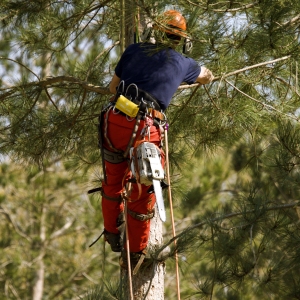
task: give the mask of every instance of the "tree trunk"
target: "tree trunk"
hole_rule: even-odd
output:
[[[132,287],[133,299],[131,299],[128,276],[127,271],[122,270],[121,273],[122,281],[124,284],[124,299],[137,300],[143,299],[148,300],[164,300],[164,274],[165,268],[164,264],[156,264],[156,263],[149,268],[144,269],[141,267],[137,274],[131,277],[132,283]],[[135,1],[127,1],[121,0],[121,8],[125,9],[125,14],[123,13],[121,18],[121,51],[123,52],[126,47],[135,42],[139,42],[139,37],[142,30],[141,24],[146,24],[145,16],[139,14],[139,8]],[[156,250],[161,246],[163,241],[162,236],[162,222],[159,217],[158,212],[156,208],[156,213],[153,219],[151,219],[150,234],[148,244],[149,253]],[[122,48],[123,44],[124,48]]]
[[[132,283],[133,299],[130,298],[130,293],[128,275],[127,271],[122,270],[121,277],[122,275],[122,281],[124,284],[124,299],[133,300],[164,300],[164,281],[165,265],[162,263],[158,264],[154,263],[151,267],[144,269],[141,267],[137,274],[131,277]],[[153,219],[151,219],[150,231],[150,235],[148,243],[148,248],[151,253],[154,249],[158,249],[162,244],[163,240],[162,235],[162,222],[159,217],[157,209],[155,215]]]
[[[36,277],[35,282],[33,288],[33,295],[32,299],[35,300],[42,300],[43,296],[44,287],[45,271],[44,257],[45,255],[45,245],[46,236],[45,215],[45,207],[43,207],[41,215],[40,228],[40,240],[41,246],[40,253],[37,259],[37,264]]]
[[[137,7],[135,2],[133,1],[126,1],[125,6],[125,47],[127,47],[131,44],[132,44],[136,41],[135,38],[135,31],[137,23]]]

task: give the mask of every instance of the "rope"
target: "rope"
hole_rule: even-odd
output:
[[[124,211],[125,217],[126,243],[126,249],[128,269],[128,281],[130,297],[130,300],[134,300],[133,295],[132,279],[131,272],[131,267],[130,252],[130,248],[128,230],[128,217],[127,210],[128,210],[127,206],[127,202],[126,198],[128,197],[124,197]],[[126,190],[126,195],[131,188],[131,183],[129,182],[127,187]]]

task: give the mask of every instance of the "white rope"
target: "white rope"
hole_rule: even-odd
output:
[[[127,257],[128,273],[128,278],[129,292],[130,300],[134,300],[133,295],[132,279],[131,272],[131,268],[130,251],[130,247],[128,231],[128,223],[127,204],[127,199],[124,199],[124,207],[125,221],[126,239],[126,253]],[[131,183],[128,183],[128,188],[126,188],[126,191],[127,197],[131,188]]]

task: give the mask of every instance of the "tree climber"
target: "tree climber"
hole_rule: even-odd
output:
[[[158,125],[162,118],[161,112],[165,111],[178,87],[183,82],[190,84],[197,82],[204,84],[210,83],[214,78],[210,70],[204,67],[200,67],[193,59],[185,57],[174,50],[182,38],[187,38],[185,18],[177,11],[169,10],[164,13],[162,22],[155,25],[154,29],[163,34],[162,41],[155,44],[146,42],[133,44],[127,47],[120,59],[115,69],[115,73],[110,83],[109,88],[111,92],[116,95],[107,108],[103,110],[100,124],[102,149],[105,174],[105,179],[102,185],[102,210],[104,221],[104,235],[113,252],[121,252],[124,246],[122,241],[124,222],[124,205],[122,199],[125,183],[129,180],[128,169],[128,145],[132,146],[141,134],[142,130],[147,128],[151,143],[155,144],[160,149],[163,166],[164,160],[164,154],[161,148],[162,133]],[[150,227],[150,219],[154,216],[155,195],[148,186],[132,182],[132,189],[128,203],[128,214],[127,221],[131,263],[134,267],[141,255],[144,255],[148,240]],[[116,101],[122,95],[139,105],[139,110],[151,110],[150,116],[140,118],[139,122],[136,121],[137,117],[130,116],[114,107]],[[125,268],[124,261],[124,250],[121,255],[120,264]]]

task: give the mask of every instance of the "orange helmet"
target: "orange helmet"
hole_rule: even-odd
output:
[[[168,10],[163,14],[164,19],[162,23],[166,23],[166,27],[161,27],[159,28],[167,33],[175,35],[182,37],[187,37],[186,30],[186,21],[185,19],[178,11],[174,10]]]

